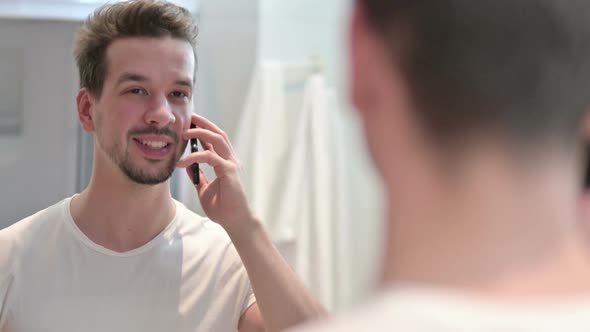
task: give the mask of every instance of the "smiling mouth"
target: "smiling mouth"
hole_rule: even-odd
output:
[[[170,147],[170,143],[168,143],[160,141],[146,141],[137,139],[133,139],[137,142],[151,149],[156,150],[160,150],[168,147],[169,145]]]

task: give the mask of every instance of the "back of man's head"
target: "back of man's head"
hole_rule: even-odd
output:
[[[590,101],[590,1],[584,0],[482,0],[359,0],[370,24],[391,50],[391,59],[401,70],[406,81],[420,121],[435,141],[449,143],[460,141],[473,134],[494,131],[509,137],[517,144],[536,144],[549,141],[569,144],[578,141],[579,125]],[[401,48],[401,54],[392,52]]]

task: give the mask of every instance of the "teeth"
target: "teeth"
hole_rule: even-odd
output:
[[[159,141],[141,141],[141,143],[154,149],[160,149],[168,145],[167,143]]]

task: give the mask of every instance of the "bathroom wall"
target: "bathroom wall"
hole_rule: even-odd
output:
[[[0,228],[7,226],[75,192],[78,169],[78,130],[74,100],[77,90],[75,69],[71,54],[71,45],[74,32],[78,24],[69,22],[0,19],[0,81],[2,85],[2,91],[9,91],[3,97],[4,113],[16,114],[20,124],[18,132],[0,132]]]

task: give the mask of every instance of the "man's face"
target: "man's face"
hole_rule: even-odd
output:
[[[182,138],[182,132],[189,128],[192,109],[193,80],[195,61],[191,45],[184,41],[168,38],[127,38],[114,41],[108,48],[106,56],[107,71],[102,94],[95,102],[93,111],[95,122],[97,148],[113,162],[128,178],[137,183],[151,185],[161,183],[169,179],[175,169],[175,165],[183,153],[187,143]]]

